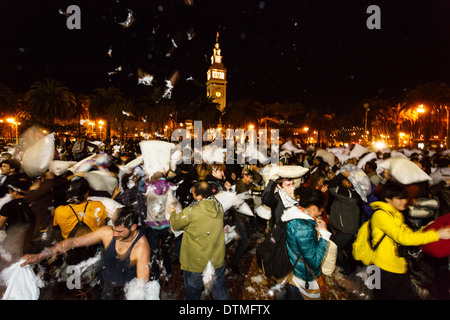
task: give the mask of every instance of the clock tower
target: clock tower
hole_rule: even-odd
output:
[[[218,41],[219,33],[217,33],[216,37],[216,41],[211,58],[211,65],[207,72],[207,80],[206,84],[207,88],[207,97],[212,97],[214,102],[219,103],[219,109],[222,113],[224,111],[226,104],[226,68],[223,66],[221,52]]]

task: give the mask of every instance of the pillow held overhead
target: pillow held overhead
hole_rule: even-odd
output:
[[[414,163],[408,159],[402,158],[390,158],[383,161],[379,166],[381,168],[386,169],[390,171],[392,177],[396,179],[399,182],[406,185],[420,182],[432,180],[430,176],[427,174]]]
[[[153,176],[154,173],[159,172],[168,172],[170,168],[170,162],[172,149],[176,146],[172,143],[156,140],[148,140],[140,142],[140,146],[144,162],[144,169],[149,177]]]

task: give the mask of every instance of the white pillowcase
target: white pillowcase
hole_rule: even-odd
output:
[[[392,177],[396,179],[399,182],[406,185],[420,182],[432,180],[430,176],[427,174],[414,163],[408,159],[402,158],[389,158],[380,163],[379,167],[390,171]]]

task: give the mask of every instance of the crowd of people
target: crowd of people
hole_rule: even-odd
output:
[[[372,295],[377,299],[419,299],[411,281],[408,253],[430,243],[450,239],[450,228],[426,229],[426,225],[449,214],[450,157],[442,152],[393,152],[377,153],[368,149],[354,157],[343,158],[331,149],[285,150],[278,165],[304,169],[297,175],[268,174],[267,165],[259,164],[189,163],[179,162],[174,168],[147,173],[143,162],[136,161],[142,154],[137,140],[122,145],[116,141],[97,142],[80,139],[75,142],[57,140],[54,160],[69,163],[65,170],[54,171],[51,166],[39,176],[31,177],[24,172],[18,153],[2,152],[0,184],[0,227],[7,236],[17,223],[27,226],[22,248],[22,266],[29,265],[45,270],[46,277],[54,276],[52,270],[79,263],[98,254],[102,253],[102,266],[95,272],[101,280],[98,299],[126,299],[125,287],[131,280],[156,281],[170,277],[174,262],[183,270],[184,299],[200,300],[205,289],[213,299],[229,299],[225,280],[227,268],[236,274],[242,274],[239,265],[244,254],[248,254],[249,238],[255,232],[265,236],[277,225],[286,224],[286,247],[294,272],[284,284],[284,299],[320,299],[321,267],[331,242],[337,246],[336,271],[346,276],[354,273],[362,263],[353,257],[353,243],[363,223],[371,221],[374,244],[380,241],[372,262],[381,269],[381,285]],[[392,170],[381,168],[379,164],[394,156],[412,162],[429,178],[406,184],[401,182]],[[434,280],[440,299],[449,299],[448,256],[431,259],[435,271]],[[242,198],[252,214],[246,214],[236,206],[225,206],[216,195],[228,192],[247,196]],[[228,266],[225,260],[229,233],[232,228],[236,232],[233,256]],[[423,200],[434,200],[435,207],[419,207]],[[412,207],[428,212],[418,217],[411,214]],[[259,215],[257,207],[264,207],[270,216]],[[111,202],[119,209],[111,210]]]

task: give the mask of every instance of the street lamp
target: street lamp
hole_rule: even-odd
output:
[[[101,120],[99,121],[100,127],[99,125],[100,131],[100,141],[102,138],[102,128],[104,124],[105,123]]]
[[[450,119],[450,115],[449,108],[447,105],[444,105],[444,107],[446,111],[447,115],[446,122],[446,127],[447,131],[446,136],[446,140],[447,150],[449,147],[450,131],[449,123]]]
[[[93,122],[89,122],[89,125],[91,125],[92,136],[94,136],[94,127],[95,123]]]
[[[367,125],[368,111],[370,111],[370,108],[368,103],[365,103],[364,105],[365,111],[366,109],[365,114],[365,130],[364,130],[367,135]]]
[[[8,118],[7,121],[8,122],[11,124],[11,129],[10,134],[11,144],[12,142],[12,129],[15,124],[16,126],[16,145],[18,141],[18,130],[17,125],[14,118]]]
[[[424,147],[425,149],[429,149],[430,147],[431,127],[431,112],[432,114],[431,108],[429,113],[425,115],[426,111],[424,105],[422,104],[420,104],[417,109],[417,112],[420,114],[424,114],[425,116],[426,123],[425,124],[425,130]]]

